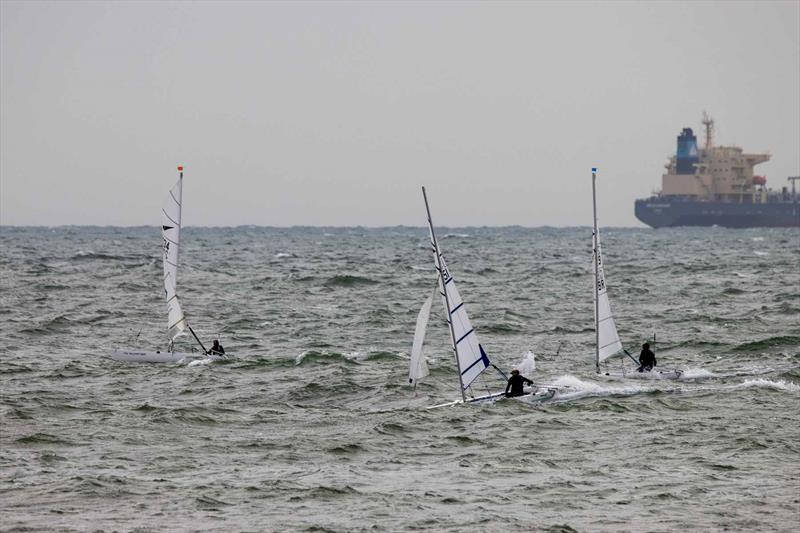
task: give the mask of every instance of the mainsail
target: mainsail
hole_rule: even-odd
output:
[[[181,334],[185,329],[187,325],[185,317],[181,308],[177,293],[177,277],[181,222],[182,184],[183,175],[182,167],[179,167],[180,175],[179,180],[169,192],[162,209],[163,264],[164,270],[164,287],[168,313],[168,334],[171,341]]]
[[[445,262],[444,256],[440,252],[439,257],[441,267],[440,288],[444,287],[442,294],[444,303],[452,328],[453,342],[457,356],[462,388],[466,389],[490,364],[488,357],[480,343],[468,317],[466,309]]]
[[[434,294],[427,298],[418,314],[409,367],[409,383],[415,386],[420,379],[430,374],[423,353],[423,346],[432,303]]]
[[[597,287],[595,292],[597,300],[596,311],[596,325],[598,329],[598,353],[599,361],[602,361],[614,355],[623,350],[623,347],[619,337],[611,309],[606,287],[600,242],[599,232],[595,234],[595,243],[596,249],[594,255],[596,263],[596,283]]]
[[[623,350],[622,344],[619,337],[612,313],[606,287],[599,232],[597,224],[596,193],[595,183],[596,179],[596,169],[592,168],[593,210],[594,219],[593,228],[593,255],[595,287],[594,291],[596,339],[596,364],[599,372],[599,363]]]
[[[468,317],[464,303],[456,287],[437,242],[429,210],[428,211],[428,220],[431,243],[434,254],[435,264],[439,274],[439,287],[449,322],[452,342],[456,355],[462,390],[462,394],[483,371],[491,364],[486,353],[480,343]],[[427,200],[424,187],[423,192],[427,208]]]

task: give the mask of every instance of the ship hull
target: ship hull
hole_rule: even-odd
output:
[[[771,202],[762,204],[719,202],[700,202],[682,199],[673,199],[663,196],[636,200],[635,205],[635,216],[642,222],[654,228],[684,226],[717,226],[733,228],[770,227],[800,227],[800,204],[789,202]]]

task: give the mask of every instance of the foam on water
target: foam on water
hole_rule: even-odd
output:
[[[718,375],[704,368],[691,367],[683,370],[680,379],[684,380],[695,379],[703,379],[719,377]]]
[[[461,399],[449,332],[439,301],[431,315],[424,349],[431,374],[413,389],[408,384],[408,355],[420,304],[433,290],[435,275],[426,228],[184,228],[179,281],[184,309],[203,343],[221,332],[233,360],[196,368],[172,364],[131,364],[110,360],[111,351],[125,346],[153,352],[166,346],[159,228],[0,228],[0,391],[0,522],[7,531],[164,530],[245,531],[503,531],[793,531],[797,516],[796,475],[785,465],[800,463],[796,445],[800,372],[800,333],[793,307],[799,296],[795,230],[614,229],[605,253],[618,327],[625,339],[643,338],[657,325],[659,362],[688,370],[681,381],[609,380],[594,373],[590,233],[584,228],[442,228],[441,234],[464,234],[441,242],[475,329],[493,363],[504,370],[517,366],[537,383],[557,385],[561,393],[540,408],[511,401],[428,410],[424,407]],[[502,379],[490,368],[472,392],[502,391]],[[195,341],[181,336],[175,349],[188,352]],[[752,235],[769,235],[754,245]]]
[[[618,396],[626,396],[651,392],[655,390],[661,390],[651,386],[645,386],[634,383],[621,386],[613,386],[591,381],[586,381],[574,375],[562,375],[553,380],[549,380],[548,385],[552,385],[560,388],[560,389],[555,399],[563,401],[572,400],[589,397]]]
[[[775,381],[767,379],[747,379],[738,387],[743,388],[766,388],[791,392],[800,392],[800,384],[779,380]]]

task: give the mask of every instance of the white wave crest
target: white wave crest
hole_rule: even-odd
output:
[[[311,351],[306,350],[301,353],[297,356],[296,357],[294,363],[296,366],[302,364],[305,358],[310,352]]]
[[[368,357],[368,353],[360,351],[354,351],[348,352],[342,354],[344,358],[352,362],[361,362],[365,361]]]
[[[719,377],[719,376],[708,370],[701,368],[686,368],[681,375],[680,379],[699,379]]]
[[[800,392],[800,385],[791,382],[787,382],[782,380],[774,381],[766,379],[750,379],[743,382],[739,387],[746,388],[754,388],[752,387],[768,388],[793,392]]]
[[[554,400],[572,400],[586,397],[590,397],[620,395],[630,395],[657,390],[652,387],[647,387],[636,384],[632,384],[623,386],[610,386],[594,382],[584,381],[577,377],[572,375],[564,375],[552,380],[547,384],[560,388]]]

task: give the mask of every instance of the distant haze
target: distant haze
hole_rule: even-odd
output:
[[[426,185],[437,225],[591,225],[591,166],[599,167],[599,209],[603,226],[634,226],[633,201],[660,187],[660,178],[681,128],[688,126],[701,134],[700,115],[707,109],[717,121],[717,142],[774,154],[771,161],[756,168],[772,188],[786,185],[786,177],[800,172],[800,2],[530,2],[526,3],[256,2],[0,2],[0,222],[5,225],[158,225],[161,202],[177,177],[175,165],[186,165],[184,223],[188,225],[425,225],[420,185]]]

